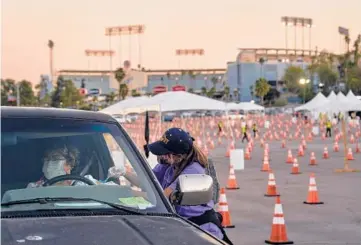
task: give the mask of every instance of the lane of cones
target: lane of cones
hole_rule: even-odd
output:
[[[241,120],[232,120],[231,129],[225,127],[221,133],[217,132],[215,124],[221,117],[214,119],[208,118],[204,119],[209,130],[204,133],[199,119],[193,119],[185,123],[187,129],[196,140],[196,144],[200,146],[207,155],[211,156],[214,148],[223,148],[222,156],[229,161],[230,153],[240,145],[244,152],[244,165],[256,165],[257,171],[264,172],[264,192],[257,195],[265,195],[264,199],[275,197],[275,206],[269,238],[264,242],[271,244],[292,244],[293,242],[288,238],[280,195],[282,195],[282,183],[279,190],[275,180],[278,175],[277,167],[281,166],[287,170],[288,177],[295,181],[309,174],[310,170],[317,172],[325,164],[329,164],[336,156],[344,156],[343,133],[334,125],[332,137],[325,137],[325,131],[322,125],[318,135],[312,133],[312,126],[305,126],[302,120],[293,122],[282,117],[267,116],[263,117],[246,117],[256,122],[258,127],[263,129],[254,137],[249,131],[248,140],[242,143]],[[247,190],[248,184],[239,186],[237,180],[238,173],[230,163],[228,179],[225,186],[221,188],[218,209],[222,216],[222,226],[226,228],[235,228],[231,216],[232,203],[228,204],[226,194],[227,193]],[[322,187],[320,194],[317,187],[315,173],[310,173],[309,181],[304,182],[304,192],[300,193],[300,203],[307,205],[316,205],[323,204],[322,195]],[[349,140],[346,158],[358,164],[360,153],[360,129],[350,126],[351,130],[346,131],[346,135]],[[132,136],[139,145],[143,144],[141,127],[132,126],[132,130],[138,131]],[[274,149],[285,153],[280,162],[276,162],[274,156],[270,151],[269,145]],[[151,137],[153,142],[160,137],[163,130],[157,128]],[[321,149],[314,149],[312,144],[317,139],[322,142]],[[178,121],[173,123],[167,123],[165,127],[181,125]],[[268,127],[264,128],[266,120],[270,122]],[[287,196],[283,195],[281,199],[287,200]]]

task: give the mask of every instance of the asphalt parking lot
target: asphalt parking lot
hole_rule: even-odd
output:
[[[334,173],[335,168],[343,168],[343,147],[341,143],[339,152],[333,152],[331,138],[323,141],[319,138],[315,138],[307,146],[304,157],[298,157],[301,175],[290,175],[292,164],[286,164],[287,149],[281,149],[281,141],[274,141],[268,142],[270,147],[270,165],[275,175],[277,188],[281,196],[287,230],[288,238],[296,244],[330,244],[334,245],[338,244],[361,245],[361,172],[355,173]],[[275,197],[264,197],[267,188],[268,174],[260,171],[263,157],[263,149],[257,141],[252,154],[252,160],[245,160],[245,169],[236,171],[237,180],[240,190],[227,190],[226,194],[231,216],[232,223],[236,228],[227,229],[230,238],[236,244],[258,245],[264,244],[264,240],[268,239],[270,235],[275,201]],[[225,158],[226,144],[217,146],[210,154],[215,163],[221,185],[225,186],[228,178],[229,164],[229,158]],[[325,203],[322,205],[309,205],[303,204],[307,197],[310,172],[315,174],[320,200]],[[351,167],[361,170],[361,154],[355,154],[355,145],[352,144],[355,160],[350,162]],[[299,140],[287,141],[287,147],[291,147],[294,157],[297,153]],[[309,166],[310,152],[314,150],[317,160],[318,166]],[[321,159],[324,145],[328,145],[330,159]],[[245,146],[237,139],[235,148],[241,148]]]

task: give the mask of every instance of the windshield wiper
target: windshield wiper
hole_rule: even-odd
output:
[[[10,205],[27,204],[34,203],[45,204],[55,202],[62,202],[73,201],[77,202],[82,201],[90,202],[91,201],[107,205],[114,208],[118,210],[124,211],[130,214],[141,215],[147,215],[147,212],[143,212],[131,207],[129,207],[105,201],[91,198],[83,198],[63,197],[46,197],[44,198],[39,198],[20,200],[16,201],[12,201],[4,203],[1,203],[1,207],[12,206]]]

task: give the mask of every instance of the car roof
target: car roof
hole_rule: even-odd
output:
[[[88,120],[104,122],[112,122],[116,123],[117,122],[114,118],[109,115],[99,112],[86,111],[82,110],[68,109],[50,108],[32,107],[19,107],[5,106],[1,106],[1,118],[40,118],[69,119]]]

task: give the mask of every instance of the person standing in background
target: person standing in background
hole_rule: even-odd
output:
[[[329,137],[333,137],[331,135],[331,131],[332,125],[331,121],[328,119],[326,123],[326,136],[327,138],[329,134]]]
[[[258,131],[256,123],[253,123],[252,130],[254,134],[254,137],[255,139]]]

